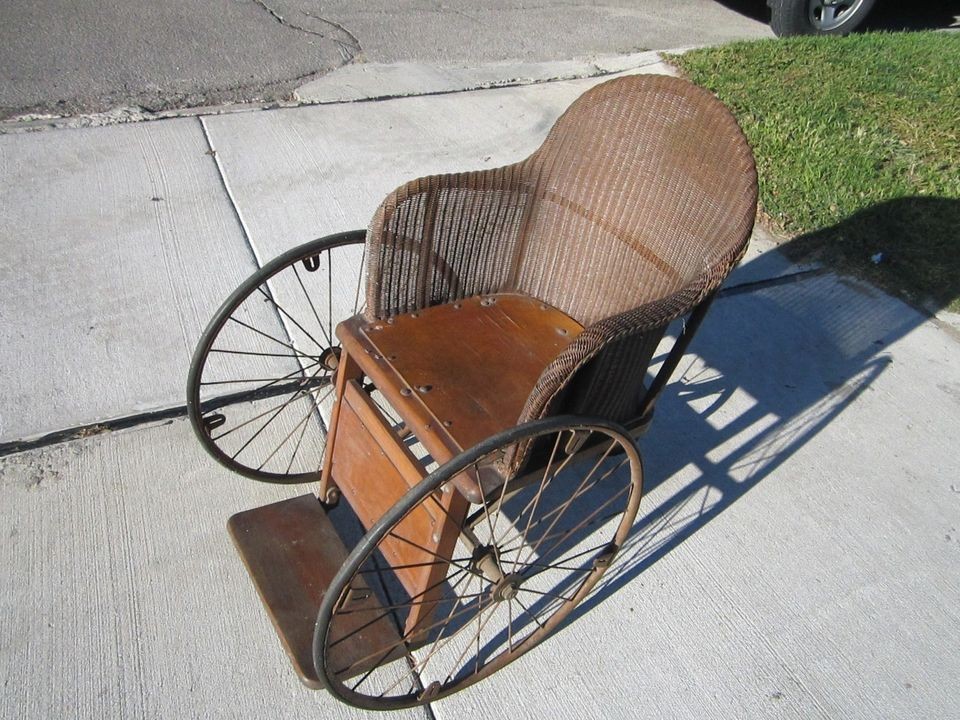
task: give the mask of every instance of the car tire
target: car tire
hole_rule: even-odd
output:
[[[771,11],[771,27],[777,36],[819,34],[832,35],[846,35],[859,26],[874,6],[876,0],[769,0]]]

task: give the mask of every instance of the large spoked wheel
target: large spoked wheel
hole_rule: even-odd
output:
[[[321,604],[314,639],[314,658],[318,674],[330,692],[349,704],[370,709],[394,709],[426,703],[458,691],[486,677],[521,656],[550,635],[595,586],[628,536],[642,495],[642,464],[634,442],[623,428],[606,422],[567,416],[531,422],[496,435],[437,469],[412,489],[367,533],[336,575]],[[434,554],[412,535],[419,515],[454,521],[442,503],[449,481],[462,472],[473,473],[498,460],[514,443],[535,440],[539,467],[489,493],[483,503],[468,506],[455,549],[448,557]],[[439,569],[439,578],[417,594],[407,591],[398,573],[418,568]],[[412,559],[402,566],[386,562],[400,543]],[[390,621],[393,633],[374,633],[376,626]]]
[[[364,231],[354,231],[312,241],[280,255],[246,280],[222,305],[200,338],[188,375],[187,404],[189,417],[200,442],[220,463],[247,477],[268,482],[295,483],[317,481],[326,439],[326,426],[333,400],[333,381],[341,348],[334,332],[338,323],[363,310]]]

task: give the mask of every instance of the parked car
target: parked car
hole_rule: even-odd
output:
[[[845,35],[859,26],[872,9],[876,0],[767,0],[771,10],[771,27],[778,36],[809,34],[822,34]]]

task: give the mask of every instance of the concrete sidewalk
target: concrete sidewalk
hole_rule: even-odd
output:
[[[7,572],[0,586],[0,717],[357,717],[363,714],[298,684],[223,526],[231,513],[307,490],[264,486],[233,476],[204,455],[182,418],[10,453],[14,444],[119,418],[182,406],[189,356],[204,324],[231,289],[267,259],[308,239],[365,225],[381,198],[402,181],[429,173],[497,166],[532,152],[563,108],[605,75],[467,92],[471,78],[440,73],[454,84],[438,92],[434,73],[423,87],[433,94],[372,102],[339,102],[377,94],[383,78],[346,77],[338,88],[334,73],[306,107],[172,119],[134,125],[0,135],[0,365],[0,443],[9,453],[0,459],[0,562]],[[404,717],[680,717],[954,718],[960,716],[960,609],[960,341],[955,330],[862,283],[825,272],[801,274],[761,234],[714,308],[658,409],[657,421],[642,443],[648,486],[634,534],[614,569],[558,635],[486,682]],[[664,72],[656,57],[625,61],[626,71]],[[489,71],[476,76],[479,85],[499,84]],[[533,68],[547,81],[556,68]]]

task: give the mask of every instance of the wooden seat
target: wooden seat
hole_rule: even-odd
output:
[[[526,401],[542,371],[582,331],[582,326],[564,313],[529,296],[518,294],[500,294],[470,298],[370,323],[359,315],[341,324],[337,331],[345,351],[374,383],[435,460],[442,463],[500,431],[515,426]],[[464,478],[457,488],[473,502],[479,500],[478,489]]]

